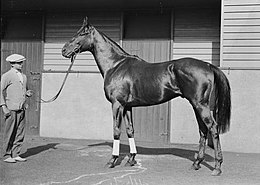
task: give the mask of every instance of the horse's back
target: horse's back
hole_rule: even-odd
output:
[[[200,71],[202,70],[208,73],[210,73],[211,72],[210,67],[213,65],[207,62],[205,62],[201,60],[193,58],[180,58],[182,59],[173,60],[175,68],[175,69],[189,71],[199,70]]]
[[[181,96],[190,100],[203,93],[208,84],[212,84],[214,80],[214,76],[210,68],[210,64],[193,58],[186,58],[158,63],[149,63],[134,57],[130,57],[109,72],[105,80],[105,89],[107,97],[110,101],[119,100],[122,104],[126,104],[130,106],[143,106],[152,105],[165,102],[178,96]]]
[[[133,57],[129,57],[123,62],[110,72],[109,76],[107,76],[107,80],[105,80],[105,88],[106,94],[114,94],[108,98],[116,99],[122,102],[122,104],[126,104],[130,106],[143,106],[152,105],[167,101],[175,96],[171,87],[174,86],[171,79],[174,77],[169,70],[169,66],[171,66],[173,62],[171,61],[159,63],[149,63],[140,59]]]

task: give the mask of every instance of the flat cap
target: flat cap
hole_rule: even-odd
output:
[[[23,56],[19,54],[11,54],[13,55],[9,55],[6,59],[6,61],[11,63],[14,62],[21,62],[26,60],[27,59]]]

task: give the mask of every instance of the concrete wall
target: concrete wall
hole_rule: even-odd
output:
[[[229,71],[224,71],[228,78],[230,82],[232,93],[232,107],[231,124],[231,128],[230,132],[220,136],[223,151],[244,152],[253,152],[260,153],[260,83],[260,70],[231,70]],[[172,100],[171,123],[171,133],[170,142],[175,143],[191,143],[198,144],[199,139],[198,126],[191,105],[185,100],[180,98],[178,99]]]
[[[103,90],[103,79],[100,74],[90,73],[81,73],[77,74],[73,73],[74,74],[69,74],[69,76],[62,92],[56,101],[47,104],[43,103],[41,106],[41,113],[40,136],[49,137],[69,138],[80,139],[101,139],[110,140],[113,138],[112,131],[112,112],[110,104],[105,98]],[[49,99],[55,95],[61,86],[65,73],[62,74],[58,73],[43,73],[42,90],[42,98],[45,100]]]

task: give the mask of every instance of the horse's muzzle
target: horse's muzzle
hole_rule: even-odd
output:
[[[69,52],[67,49],[67,45],[66,43],[62,49],[62,55],[63,57],[70,58],[72,54],[72,52]]]

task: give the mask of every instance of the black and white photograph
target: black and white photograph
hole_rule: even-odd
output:
[[[1,0],[0,131],[0,185],[256,185],[260,184],[260,0],[52,0]]]

